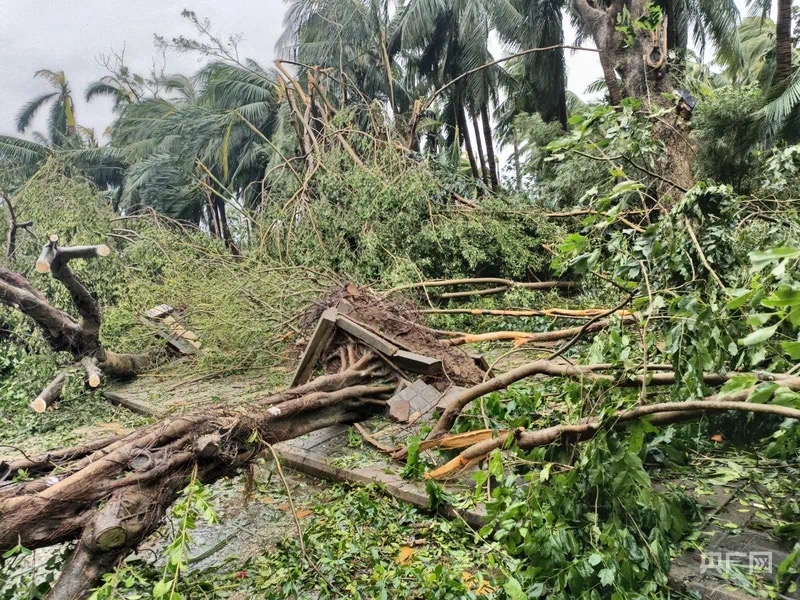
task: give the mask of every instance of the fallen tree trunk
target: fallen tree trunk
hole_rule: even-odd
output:
[[[102,575],[154,531],[194,470],[199,480],[207,483],[230,473],[263,450],[264,445],[290,439],[332,424],[353,422],[383,409],[384,400],[396,387],[388,368],[370,352],[366,352],[342,371],[320,377],[304,385],[254,402],[239,411],[223,406],[167,420],[136,431],[122,438],[113,438],[0,464],[0,475],[7,483],[0,483],[0,554],[18,544],[33,549],[77,539],[77,546],[47,598],[73,600],[85,597],[99,582]],[[10,482],[23,468],[37,477],[23,482]]]

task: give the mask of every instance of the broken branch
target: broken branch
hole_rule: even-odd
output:
[[[800,420],[800,409],[771,404],[752,403],[745,401],[756,388],[752,387],[726,396],[724,401],[719,394],[697,401],[671,402],[640,406],[630,409],[618,411],[608,419],[593,418],[586,422],[572,425],[560,424],[534,431],[526,431],[521,428],[512,433],[505,432],[494,438],[480,441],[440,467],[425,474],[426,479],[441,479],[450,477],[486,458],[492,451],[505,447],[511,434],[520,449],[529,450],[563,440],[583,441],[593,438],[600,430],[622,428],[635,421],[652,415],[651,423],[664,425],[698,418],[707,412],[738,411],[775,415]],[[800,389],[800,378],[788,378],[781,382],[782,386],[795,390]]]

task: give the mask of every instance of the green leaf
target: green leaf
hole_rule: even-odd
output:
[[[171,583],[164,580],[160,580],[154,584],[153,590],[153,594],[154,598],[160,598],[166,595],[170,591],[171,587]]]
[[[768,297],[764,298],[761,302],[762,305],[769,308],[793,307],[800,306],[800,291],[791,288],[787,286],[780,286],[773,294]]]
[[[775,392],[771,404],[772,404],[794,408],[800,407],[800,394],[785,387],[779,387]]]
[[[602,585],[612,585],[615,580],[616,572],[616,567],[612,565],[603,569],[599,572],[600,581]]]
[[[756,313],[748,315],[746,319],[746,323],[751,326],[757,326],[759,327],[765,324],[778,314],[774,312],[772,313]]]
[[[601,554],[596,553],[592,553],[588,558],[588,562],[591,566],[595,566],[601,563],[603,559]]]
[[[753,270],[760,270],[772,262],[783,259],[789,259],[800,258],[800,249],[788,247],[779,247],[761,251],[757,251],[749,253],[750,258]]]
[[[746,401],[756,403],[764,403],[770,399],[775,391],[779,386],[773,382],[764,382],[755,388],[752,393],[748,397]]]
[[[523,590],[520,583],[514,577],[509,577],[509,579],[504,583],[503,588],[506,593],[509,600],[528,600],[528,596]]]
[[[792,360],[796,360],[800,359],[800,341],[796,341],[794,342],[781,342],[781,346],[784,352],[789,355]]]
[[[501,452],[498,449],[492,452],[489,463],[488,470],[491,475],[498,479],[503,477],[504,471]]]
[[[2,556],[3,560],[17,555],[26,556],[32,554],[32,550],[29,549],[19,544],[18,544],[4,553]]]
[[[545,591],[545,587],[542,582],[537,583],[529,590],[528,595],[529,598],[538,598],[542,596]]]
[[[750,291],[745,291],[727,303],[726,308],[729,310],[735,310],[747,304],[750,299],[755,295],[755,290],[748,290]]]
[[[748,346],[756,345],[765,341],[772,337],[777,332],[777,326],[772,326],[759,329],[751,333],[744,338],[740,339],[739,342],[741,345]]]
[[[743,374],[734,376],[723,385],[720,391],[720,396],[721,396],[754,386],[758,380],[756,376],[748,374]]]

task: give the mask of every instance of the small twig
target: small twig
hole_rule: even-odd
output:
[[[629,294],[625,300],[613,308],[592,318],[584,324],[575,336],[548,357],[548,360],[552,360],[558,357],[575,345],[592,325],[601,319],[615,313],[632,301],[633,295]]]
[[[396,451],[396,448],[382,443],[378,440],[363,427],[358,423],[354,423],[353,426],[359,435],[369,444],[377,449],[381,452],[387,454],[391,454]]]
[[[725,291],[725,285],[710,265],[703,251],[695,232],[694,231],[688,218],[684,218],[685,225],[701,261],[704,266],[709,272],[721,289]]]

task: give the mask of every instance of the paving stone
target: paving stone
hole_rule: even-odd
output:
[[[415,421],[432,411],[440,400],[441,393],[432,386],[425,383],[422,379],[418,379],[392,397],[388,402],[390,417],[399,422]]]

